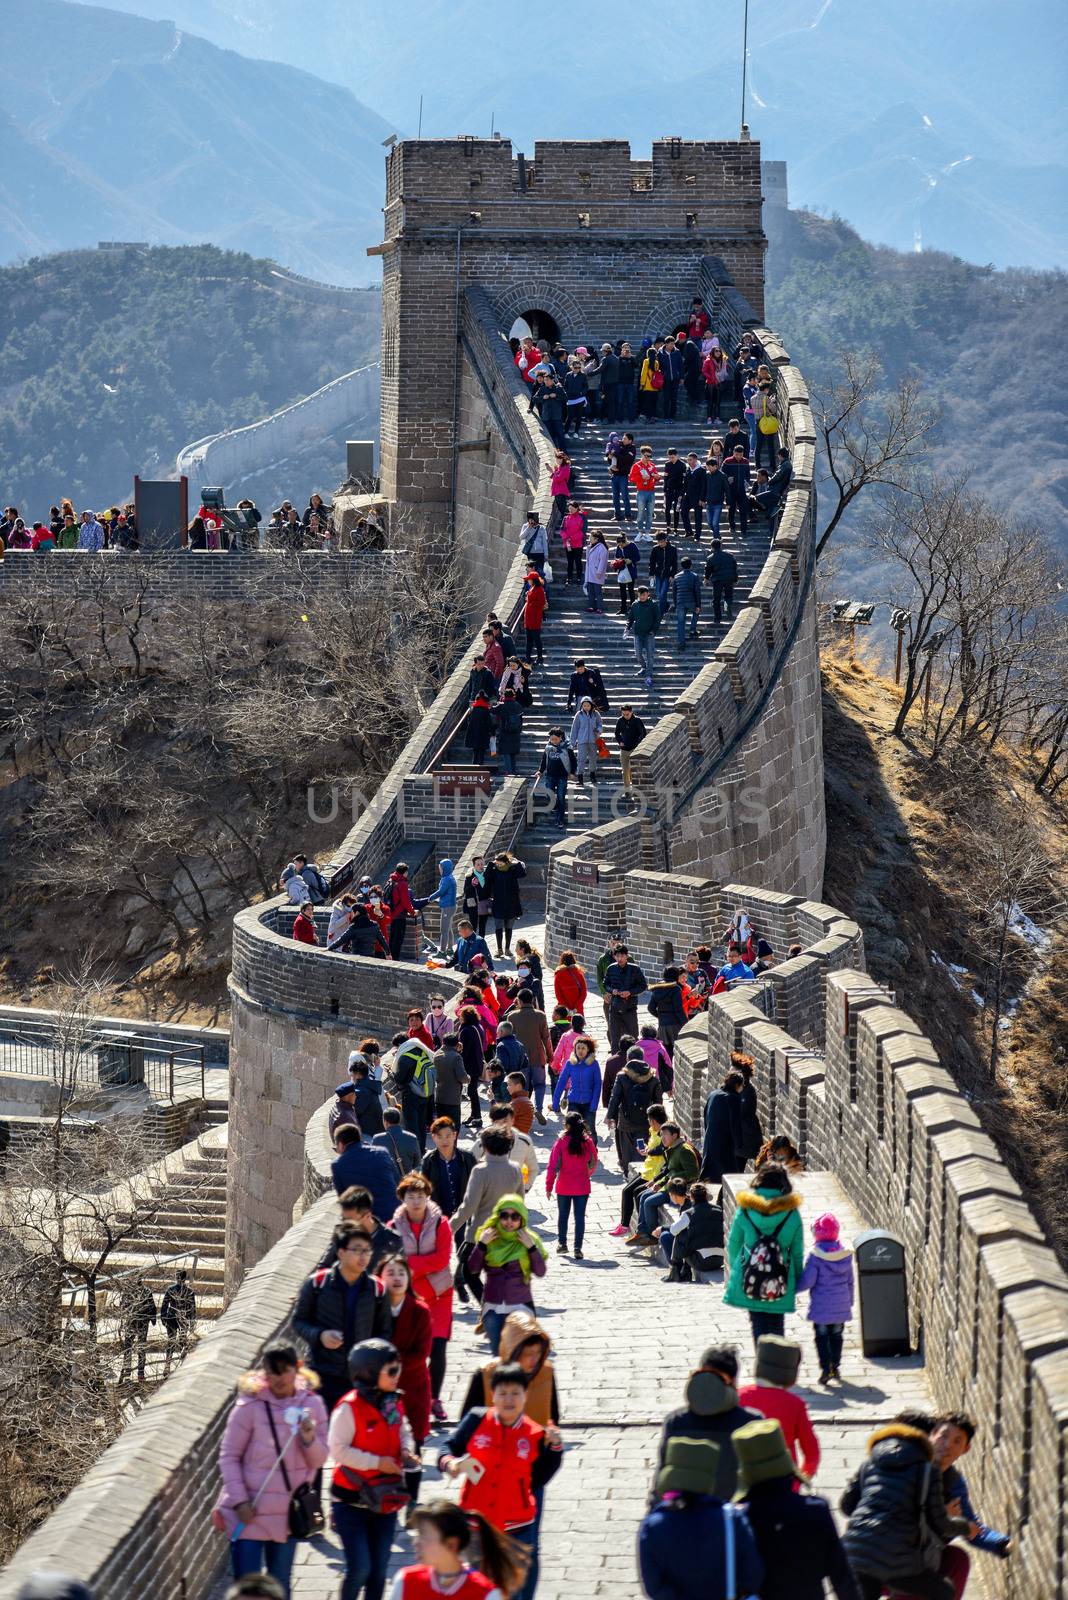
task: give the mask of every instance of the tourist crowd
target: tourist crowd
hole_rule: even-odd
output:
[[[297,1542],[329,1521],[344,1552],[343,1600],[382,1600],[398,1517],[412,1534],[414,1561],[395,1577],[390,1600],[440,1595],[535,1596],[546,1498],[563,1460],[567,1400],[557,1381],[552,1340],[537,1315],[554,1254],[582,1264],[591,1252],[586,1218],[594,1185],[604,1181],[609,1147],[623,1176],[620,1222],[592,1246],[653,1253],[671,1283],[723,1281],[725,1303],[747,1313],[754,1342],[748,1377],[735,1347],[706,1348],[686,1384],[683,1407],[666,1415],[648,1512],[638,1531],[638,1568],[651,1600],[712,1600],[744,1594],[775,1600],[817,1600],[827,1579],[840,1600],[892,1595],[960,1600],[970,1565],[962,1543],[1005,1557],[1010,1541],[978,1518],[958,1464],[976,1432],[968,1416],[903,1413],[875,1431],[839,1503],[847,1523],[840,1537],[827,1500],[801,1491],[820,1476],[821,1443],[798,1385],[802,1347],[785,1336],[785,1318],[804,1302],[823,1387],[842,1383],[844,1333],[854,1314],[854,1257],[833,1214],[817,1216],[807,1245],[801,1214],[802,1158],[787,1136],[764,1138],[750,1057],[734,1052],[705,1104],[700,1149],[670,1114],[677,1033],[718,991],[756,981],[776,956],[742,908],[723,931],[651,983],[622,940],[612,938],[592,974],[567,950],[550,975],[530,941],[516,941],[513,976],[504,976],[477,924],[492,915],[493,889],[484,876],[463,889],[475,912],[460,921],[452,959],[467,981],[459,997],[410,1006],[387,1048],[369,1036],[353,1052],[327,1112],[339,1219],[295,1302],[292,1340],[272,1344],[242,1383],[222,1439],[215,1525],[228,1535],[237,1594],[287,1596]],[[442,1398],[458,1302],[473,1309],[488,1356],[464,1375],[461,1404],[450,1418]],[[426,1460],[458,1490],[458,1499],[419,1501]],[[726,1173],[749,1173],[725,1231],[722,1186]],[[588,1021],[601,1008],[610,1046],[603,1062]],[[537,1209],[540,1191],[555,1210],[554,1240]],[[552,1277],[551,1298],[559,1306],[574,1279]],[[560,1118],[539,1152],[533,1133]]]
[[[337,540],[332,509],[317,492],[312,494],[302,515],[288,499],[273,511],[266,523],[252,499],[242,499],[234,510],[239,529],[229,525],[215,506],[201,505],[182,534],[182,546],[189,550],[219,550],[237,553],[241,550],[271,548],[292,552],[334,549]],[[87,508],[77,511],[70,499],[65,498],[50,507],[47,520],[27,522],[16,506],[5,507],[0,522],[0,559],[7,553],[25,552],[43,555],[59,550],[135,552],[141,547],[134,502],[97,511]]]

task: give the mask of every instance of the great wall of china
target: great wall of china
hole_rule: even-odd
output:
[[[798,942],[803,953],[774,967],[756,995],[719,995],[681,1034],[676,1050],[676,1111],[689,1133],[732,1048],[753,1056],[763,1123],[794,1138],[810,1168],[832,1173],[862,1216],[905,1241],[912,1328],[935,1400],[984,1417],[983,1439],[969,1458],[969,1485],[991,1523],[1012,1529],[1017,1552],[997,1575],[1009,1600],[1052,1600],[1068,1584],[1068,1282],[989,1136],[915,1024],[865,972],[863,930],[819,901],[825,836],[819,671],[813,589],[815,433],[804,380],[763,320],[759,148],[754,144],[657,143],[650,162],[632,162],[626,143],[541,145],[527,163],[504,141],[404,141],[389,152],[383,265],[382,484],[387,497],[450,523],[480,603],[514,619],[524,572],[515,533],[529,504],[548,512],[549,439],[528,411],[503,333],[527,309],[550,315],[565,340],[636,338],[675,322],[699,293],[723,334],[755,329],[772,362],[795,471],[784,513],[736,619],[634,755],[635,812],[568,832],[547,854],[544,939],[550,961],[566,943],[590,960],[619,927],[648,969],[722,927],[740,904],[779,949]],[[278,899],[238,911],[234,921],[227,1225],[227,1308],[195,1350],[0,1577],[0,1600],[49,1552],[70,1551],[103,1600],[203,1600],[223,1553],[204,1529],[216,1489],[215,1454],[236,1379],[287,1321],[296,1287],[318,1258],[330,1216],[321,1110],[359,1032],[391,1033],[404,1007],[456,982],[410,961],[389,966],[293,943],[286,907]],[[465,656],[330,865],[339,883],[428,843],[464,864],[520,837],[530,824],[527,778],[505,778],[484,809],[474,795],[444,805],[433,776],[465,711]],[[734,803],[743,792],[761,797],[750,812]]]

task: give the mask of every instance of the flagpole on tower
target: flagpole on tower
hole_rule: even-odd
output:
[[[746,97],[747,75],[747,45],[749,0],[744,0],[743,43],[742,77],[741,100],[741,126],[744,131],[746,127]]]

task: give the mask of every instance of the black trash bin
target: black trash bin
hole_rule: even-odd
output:
[[[125,1030],[110,1030],[99,1033],[97,1041],[98,1084],[102,1087],[141,1087],[145,1081],[144,1058],[144,1047],[136,1033]]]
[[[863,1355],[868,1356],[911,1355],[908,1310],[905,1247],[900,1239],[885,1230],[872,1229],[862,1233],[854,1239],[858,1281]]]

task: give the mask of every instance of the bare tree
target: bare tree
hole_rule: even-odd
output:
[[[875,353],[846,349],[840,356],[840,373],[827,391],[811,395],[818,436],[822,441],[827,472],[831,486],[831,513],[819,536],[815,552],[817,562],[845,513],[857,498],[870,487],[904,490],[924,456],[928,436],[938,420],[937,411],[923,403],[919,378],[904,376],[889,394],[882,389],[883,365]]]
[[[988,1067],[992,1080],[997,1080],[1004,1019],[1009,1001],[1020,995],[1028,979],[1041,964],[1041,953],[1064,918],[1065,907],[1057,886],[1053,863],[1018,808],[997,807],[993,816],[989,804],[981,817],[965,824],[963,860],[967,863],[963,886],[979,957],[983,1006],[983,1023],[989,1034]]]

